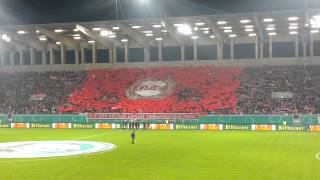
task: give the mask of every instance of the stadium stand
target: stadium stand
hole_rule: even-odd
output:
[[[257,66],[244,68],[236,67],[219,67],[208,65],[196,67],[171,67],[116,69],[93,70],[86,72],[62,72],[1,74],[0,81],[0,113],[16,113],[37,114],[99,112],[148,112],[153,113],[162,112],[166,113],[173,112],[185,113],[193,112],[204,114],[255,114],[320,113],[320,66],[287,65],[283,66]],[[285,97],[272,97],[273,92],[281,92]],[[293,97],[286,97],[289,93]]]
[[[51,73],[14,73],[10,74],[2,73],[0,76],[0,112],[8,114],[9,113],[42,113],[46,114],[57,113],[58,108],[60,104],[64,104],[67,100],[66,95],[70,94],[81,82],[85,77],[85,73],[79,72],[57,72]]]
[[[238,91],[238,107],[239,113],[248,114],[267,114],[306,113],[304,114],[313,113],[320,113],[320,66],[312,66],[292,65],[290,66],[270,66],[250,67],[245,69],[245,72],[241,82],[241,86]],[[289,92],[293,94],[293,98],[272,98],[272,92]]]

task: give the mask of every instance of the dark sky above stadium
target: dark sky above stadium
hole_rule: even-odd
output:
[[[96,21],[116,19],[115,0],[0,0],[0,24],[19,24],[42,23],[67,22]],[[129,19],[149,17],[160,17],[160,7],[163,7],[161,12],[163,16],[187,16],[207,14],[232,13],[241,12],[266,11],[275,10],[305,9],[305,0],[162,0],[162,5],[160,6],[159,4],[161,0],[118,0],[119,19]],[[320,0],[308,0],[309,8],[320,8]]]

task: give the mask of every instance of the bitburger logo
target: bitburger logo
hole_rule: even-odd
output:
[[[165,80],[164,80],[144,79],[146,80],[141,80],[135,83],[130,87],[128,88],[126,92],[126,96],[130,99],[136,100],[137,99],[153,99],[166,97],[172,94],[174,89],[175,89],[175,82],[169,79]]]

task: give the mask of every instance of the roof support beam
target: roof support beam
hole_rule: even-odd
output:
[[[136,41],[144,47],[148,47],[149,46],[149,42],[147,38],[145,36],[138,32],[125,25],[121,23],[117,23],[117,26],[120,27],[121,30],[127,34]]]
[[[74,40],[68,37],[62,36],[64,35],[57,34],[51,31],[40,27],[36,27],[37,31],[38,30],[43,34],[51,38],[52,39],[59,41],[64,44],[68,47],[74,49],[79,49],[80,45],[80,43],[78,42],[72,41]]]
[[[78,24],[76,25],[76,29],[77,29],[81,32],[87,36],[91,39],[95,41],[103,46],[107,48],[112,48],[113,43],[114,44],[118,46],[122,45],[121,44],[120,41],[119,41],[115,39],[107,38],[103,38],[98,35],[94,33],[90,30],[85,27]]]
[[[183,46],[184,45],[184,41],[183,40],[179,34],[175,32],[174,28],[163,20],[161,20],[161,25],[166,28],[166,29],[171,37],[175,39],[179,44]]]
[[[258,15],[253,15],[253,17],[254,23],[257,28],[258,32],[258,35],[257,33],[259,40],[260,44],[263,44],[264,42],[264,34],[263,36],[264,32],[263,29],[259,20],[257,16]]]
[[[42,42],[41,42],[30,37],[18,37],[20,38],[16,38],[15,37],[14,42],[16,42],[22,45],[31,47],[37,50],[44,51],[42,50],[46,49],[46,43]]]
[[[213,22],[210,18],[206,17],[203,19],[205,23],[209,25],[211,28],[212,30],[213,28],[213,32],[218,43],[221,45],[224,43],[224,38],[223,34],[220,30]]]

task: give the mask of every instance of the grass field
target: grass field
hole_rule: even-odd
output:
[[[0,159],[0,180],[17,179],[39,179],[43,180],[52,179],[82,180],[109,179],[155,179],[162,180],[173,179],[177,180],[198,179],[320,179],[320,161],[314,157],[320,150],[320,134],[316,133],[296,132],[265,132],[231,131],[218,132],[214,131],[137,131],[137,144],[130,144],[130,131],[122,130],[82,130],[26,129],[0,129],[0,142],[40,140],[70,140],[74,139],[90,141],[103,141],[117,144],[117,149],[109,152],[88,155],[57,158],[31,159]]]

